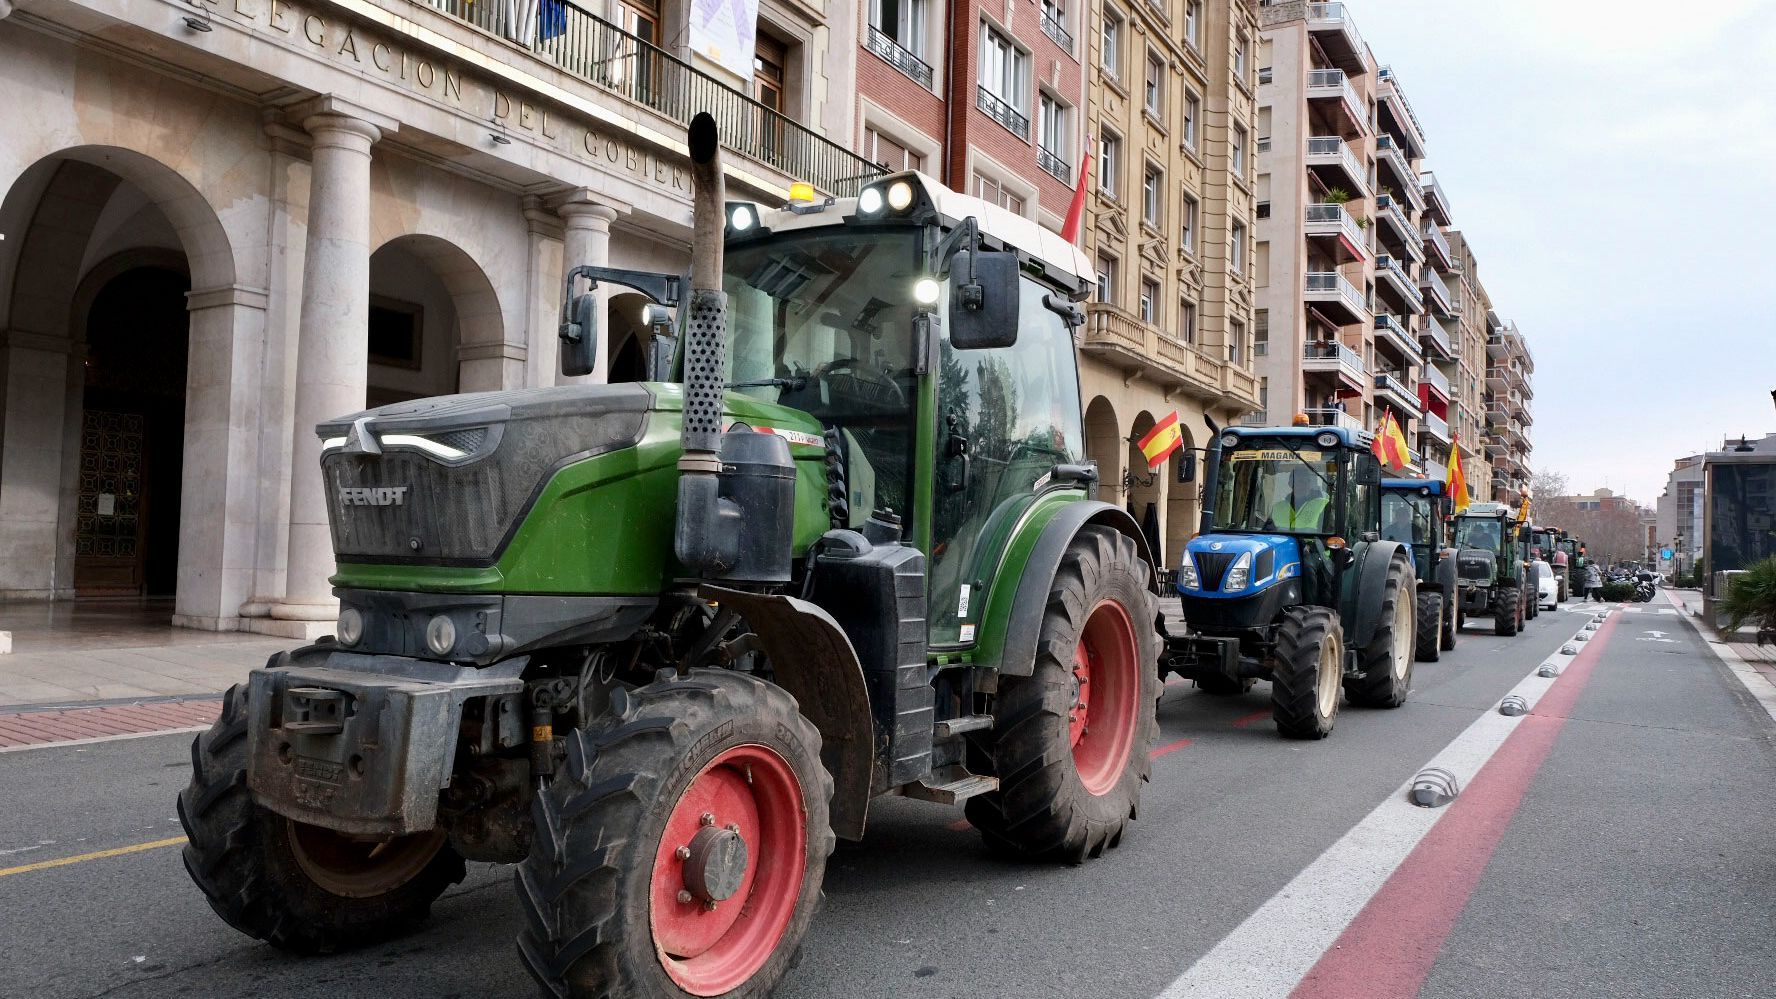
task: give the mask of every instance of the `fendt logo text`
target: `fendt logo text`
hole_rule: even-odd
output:
[[[341,504],[347,506],[355,505],[376,506],[398,506],[404,504],[405,495],[409,487],[404,486],[392,487],[340,487],[339,494]]]

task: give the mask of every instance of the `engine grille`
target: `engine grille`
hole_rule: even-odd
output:
[[[1200,583],[1205,591],[1218,591],[1228,569],[1237,556],[1233,553],[1211,552],[1196,552],[1194,555]]]

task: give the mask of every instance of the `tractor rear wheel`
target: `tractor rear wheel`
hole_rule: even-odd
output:
[[[1271,682],[1273,719],[1281,736],[1298,739],[1323,739],[1332,732],[1340,704],[1344,657],[1341,625],[1336,612],[1328,607],[1305,605],[1287,608],[1278,627]]]
[[[246,689],[238,684],[226,693],[218,720],[192,742],[192,779],[178,798],[177,811],[189,841],[183,851],[184,866],[218,915],[235,929],[285,950],[300,953],[327,953],[371,944],[412,930],[427,917],[432,901],[465,876],[464,860],[447,844],[443,830],[383,839],[353,837],[286,818],[254,803],[246,783],[248,710]]]
[[[1500,587],[1494,589],[1492,604],[1494,619],[1495,635],[1509,637],[1519,634],[1522,623],[1522,603],[1520,590]]]
[[[1456,648],[1457,633],[1463,621],[1463,614],[1460,606],[1461,600],[1459,593],[1446,593],[1445,597],[1453,603],[1446,603],[1442,631],[1440,637],[1440,646],[1442,651],[1452,651]]]
[[[1540,612],[1539,586],[1531,586],[1524,588],[1525,620],[1534,620]]]
[[[1079,863],[1117,845],[1137,809],[1141,784],[1150,778],[1149,752],[1158,732],[1154,704],[1160,690],[1156,664],[1161,644],[1155,627],[1157,600],[1152,591],[1152,571],[1131,539],[1107,527],[1087,525],[1071,543],[1051,585],[1031,676],[1002,676],[996,705],[997,737],[991,751],[992,772],[1001,781],[996,791],[967,800],[966,815],[992,849],[1011,856]]]
[[[1442,593],[1434,591],[1419,591],[1416,598],[1416,657],[1418,661],[1433,662],[1439,661],[1445,629],[1444,624],[1445,611]]]
[[[1346,680],[1346,693],[1353,704],[1369,707],[1395,708],[1404,704],[1408,697],[1413,669],[1417,616],[1416,579],[1410,561],[1401,556],[1390,561],[1378,611],[1380,618],[1371,640],[1359,653],[1359,665],[1363,676]]]
[[[1231,679],[1224,676],[1197,677],[1195,683],[1203,692],[1212,696],[1223,697],[1240,696],[1250,691],[1256,682],[1251,678],[1237,678]]]
[[[786,691],[745,674],[698,668],[681,678],[668,669],[642,688],[613,692],[609,712],[567,736],[567,759],[533,803],[534,835],[530,854],[518,867],[515,884],[528,923],[517,941],[521,959],[548,996],[764,997],[793,965],[820,896],[824,869],[835,842],[827,820],[833,784],[820,759],[821,736]]]

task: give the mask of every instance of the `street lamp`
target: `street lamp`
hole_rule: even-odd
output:
[[[1672,586],[1676,587],[1681,585],[1681,561],[1684,541],[1681,528],[1676,536],[1673,551],[1673,575]]]

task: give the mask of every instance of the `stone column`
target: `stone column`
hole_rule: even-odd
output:
[[[80,421],[79,405],[69,410],[72,341],[65,337],[0,329],[0,479],[0,599],[46,599],[71,595],[72,579],[57,579],[58,539],[64,531],[60,511],[65,420]]]
[[[370,149],[391,126],[350,112],[342,103],[327,98],[302,124],[313,138],[311,184],[297,348],[288,563],[284,599],[270,608],[272,619],[294,622],[332,622],[338,609],[327,580],[335,568],[319,464],[321,444],[314,430],[319,423],[363,409],[366,400],[368,299],[370,279]]]
[[[523,215],[527,223],[526,332],[527,351],[525,385],[529,387],[554,385],[558,370],[558,322],[560,303],[564,229],[560,217],[547,208],[540,197],[531,194],[523,199]]]
[[[558,202],[556,209],[565,222],[563,271],[579,265],[605,266],[609,264],[609,245],[610,225],[619,213],[617,208],[592,198],[585,190],[574,192]],[[608,378],[609,346],[607,338],[600,345],[593,373],[587,376],[571,377],[556,375],[556,383],[604,383]],[[607,337],[606,309],[610,292],[610,285],[601,285],[598,292],[601,337]]]

